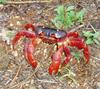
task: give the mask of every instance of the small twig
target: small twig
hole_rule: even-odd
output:
[[[97,14],[98,12],[98,6],[99,8],[97,1],[98,0],[93,0],[96,8],[97,10]]]
[[[20,82],[10,87],[9,86],[5,88],[4,86],[4,89],[12,89],[16,88],[15,87],[20,85],[21,83],[21,85],[25,84],[27,80],[28,80],[34,75],[35,77],[35,73],[38,71],[38,67],[32,74],[23,81]],[[8,88],[8,87],[9,87],[10,88]]]
[[[16,80],[21,68],[21,66],[19,66],[19,67],[16,74],[13,79],[9,85],[10,85],[11,87],[14,82],[15,80],[16,82]]]
[[[35,1],[37,0],[33,1],[34,0],[30,1],[6,1],[6,4],[26,4],[39,3],[48,3],[53,1],[51,0],[39,0]]]
[[[74,28],[69,31],[69,32],[73,32],[85,26],[84,25],[83,23],[82,25],[78,25],[80,26]]]
[[[47,83],[58,83],[54,81],[43,80],[37,79],[37,81]]]
[[[89,23],[89,24],[93,30],[95,32],[96,32],[95,28],[92,26],[90,22]]]
[[[17,86],[19,86],[21,84],[22,85],[29,79],[31,79],[29,78],[33,76],[33,73],[32,75],[27,78],[27,79],[16,84],[11,87],[7,86],[6,88],[4,86],[4,89],[13,89]],[[8,87],[9,87],[10,88],[8,88]]]
[[[23,85],[22,83],[19,88],[20,89],[22,89]]]
[[[63,82],[57,78],[53,75],[52,78],[54,80],[58,83],[63,85]]]
[[[91,57],[97,60],[100,60],[100,58],[95,57],[91,55]]]
[[[95,47],[92,47],[90,48],[96,50],[97,53],[97,51],[100,52],[100,49],[99,49]]]

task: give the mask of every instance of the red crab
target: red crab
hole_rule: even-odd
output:
[[[53,54],[51,58],[52,60],[52,62],[49,68],[49,73],[50,75],[55,74],[57,73],[60,66],[62,67],[66,65],[70,60],[71,58],[71,54],[69,49],[68,46],[76,47],[80,50],[83,49],[83,51],[86,61],[87,64],[89,60],[90,59],[88,46],[85,44],[84,40],[80,38],[78,33],[76,32],[72,32],[68,33],[62,30],[57,30],[57,29],[40,26],[36,26],[31,24],[26,24],[24,27],[24,29],[18,32],[13,39],[12,42],[13,48],[15,45],[21,37],[25,37],[29,39],[28,43],[27,40],[24,45],[24,55],[27,60],[32,67],[35,68],[37,67],[37,62],[33,55],[32,55],[36,46],[42,41],[49,44],[57,44],[57,51]],[[66,57],[64,61],[62,63],[61,59],[61,55],[64,51],[65,55],[65,57]],[[31,30],[31,31],[29,30],[30,28]]]

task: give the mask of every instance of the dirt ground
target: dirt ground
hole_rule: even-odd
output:
[[[25,0],[13,0],[9,2],[9,0],[7,0],[6,4],[2,5],[0,5],[0,89],[100,89],[100,45],[98,45],[94,44],[89,46],[90,54],[91,58],[89,64],[85,64],[82,60],[80,63],[75,63],[77,64],[70,63],[64,68],[59,70],[59,71],[58,75],[49,76],[48,72],[48,68],[51,62],[51,56],[50,51],[54,52],[55,50],[55,45],[50,45],[45,43],[39,44],[35,50],[35,53],[33,54],[38,61],[38,66],[34,71],[32,68],[27,62],[24,57],[23,54],[23,48],[22,41],[19,41],[19,42],[16,47],[16,50],[14,51],[11,49],[10,42],[9,42],[13,37],[17,31],[21,30],[23,28],[23,24],[28,23],[35,23],[42,24],[49,27],[54,27],[54,26],[51,22],[51,20],[55,15],[54,9],[59,5],[64,4],[64,5],[68,5],[81,6],[81,7],[86,9],[88,11],[87,12],[84,23],[85,23],[84,27],[77,29],[71,28],[66,31],[77,30],[81,35],[82,30],[86,29],[88,30],[92,30],[88,23],[90,23],[94,29],[95,28],[99,33],[100,31],[100,0],[55,0],[51,2],[39,2],[39,3],[30,1],[30,3],[26,2],[25,4]],[[100,36],[99,38],[98,37],[100,43]],[[16,3],[14,2],[19,1]]]

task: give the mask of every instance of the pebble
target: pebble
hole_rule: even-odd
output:
[[[100,82],[97,82],[96,87],[96,89],[100,89]]]
[[[4,13],[0,13],[0,22],[2,22],[7,21],[9,17],[8,16],[8,15]]]
[[[17,51],[13,51],[12,53],[16,58],[18,56],[18,52]]]

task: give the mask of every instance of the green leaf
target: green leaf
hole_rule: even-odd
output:
[[[98,45],[100,45],[100,42],[96,39],[94,39],[94,42]]]
[[[73,23],[79,22],[77,23],[82,22],[84,15],[84,10],[82,10],[78,12],[76,12],[74,6],[70,6],[66,8],[64,5],[62,5],[58,6],[55,10],[57,12],[56,16],[52,21],[54,25],[58,28],[62,27],[63,25],[63,28],[67,28],[72,26],[75,24]],[[59,25],[60,25],[60,26],[59,27]]]
[[[8,0],[0,0],[0,4],[6,4],[6,1]]]
[[[86,40],[86,44],[92,44],[93,43],[93,39],[89,38]]]
[[[61,15],[57,15],[53,20],[55,20],[57,23],[57,21],[61,21],[62,22],[64,20],[62,16]]]
[[[62,26],[62,23],[60,21],[52,20],[52,21],[59,30]]]
[[[64,26],[65,25],[67,27],[71,27],[74,23],[72,17],[68,12],[65,17],[66,17],[65,20]]]
[[[74,10],[75,7],[73,6],[69,6],[66,11],[68,12],[69,11]]]
[[[95,32],[93,35],[94,38],[98,38],[100,36],[100,32]]]
[[[85,14],[85,10],[83,8],[82,10],[76,13],[76,20],[77,18],[78,22],[82,22],[83,20],[83,18]]]
[[[68,17],[67,22],[68,27],[71,27],[73,24],[72,19],[71,21],[70,17]]]
[[[68,17],[69,15],[72,20],[75,19],[75,12],[73,11],[71,11],[67,13]]]
[[[75,58],[76,58],[79,63],[80,59],[80,53],[78,52],[72,52],[72,54],[74,57]]]
[[[93,33],[89,31],[83,31],[83,35],[88,38],[93,36]]]
[[[59,6],[54,10],[56,11],[58,15],[63,15],[64,13],[64,6],[62,5],[60,6]]]

